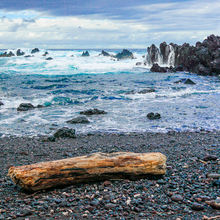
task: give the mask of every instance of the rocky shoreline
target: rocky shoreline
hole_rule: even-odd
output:
[[[210,35],[202,42],[197,42],[195,46],[189,45],[187,42],[182,45],[178,45],[173,43],[168,44],[164,42],[160,44],[159,49],[153,44],[147,48],[147,54],[145,64],[152,65],[151,72],[168,72],[187,71],[198,74],[203,75],[218,76],[220,73],[220,36]],[[158,63],[165,65],[168,65],[168,67],[159,67]]]
[[[220,139],[220,131],[214,131],[212,132],[203,131],[199,132],[186,132],[178,133],[174,132],[162,133],[102,133],[80,134],[76,135],[76,138],[59,138],[52,142],[48,141],[45,137],[6,137],[0,138],[0,144],[1,148],[0,157],[1,168],[0,175],[0,219],[14,219],[18,218],[22,219],[26,218],[31,219],[78,219],[82,218],[89,219],[181,219],[208,219],[205,217],[211,217],[220,215],[219,206],[219,191],[220,181],[219,177]],[[28,194],[15,187],[7,175],[8,168],[13,165],[20,165],[84,155],[89,153],[100,152],[106,152],[128,151],[139,152],[153,152],[157,151],[166,155],[168,159],[167,164],[167,174],[161,179],[117,180],[112,180],[78,185],[74,185],[64,188],[38,192],[33,194]]]

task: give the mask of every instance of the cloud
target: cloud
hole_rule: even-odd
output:
[[[28,1],[24,0],[17,1],[11,0],[9,1],[1,0],[0,5],[0,31],[0,37],[1,47],[8,48],[19,47],[74,48],[104,48],[125,47],[130,48],[132,47],[145,48],[152,43],[158,44],[163,41],[179,43],[187,42],[194,43],[198,40],[201,40],[212,33],[216,34],[220,33],[220,0],[212,1],[195,0],[171,1],[117,0],[117,5],[115,0],[94,0],[92,5],[91,0],[80,1],[78,0],[73,1],[67,0]]]

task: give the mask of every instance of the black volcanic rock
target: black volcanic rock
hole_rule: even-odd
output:
[[[158,113],[154,113],[152,112],[147,114],[147,118],[150,120],[154,120],[162,118],[160,117],[162,116]]]
[[[34,48],[31,52],[31,54],[36,53],[41,51],[37,48]]]
[[[115,57],[117,60],[126,59],[134,59],[133,53],[126,49],[123,49],[123,51],[117,54]]]
[[[192,85],[193,85],[197,84],[190,79],[189,79],[183,78],[185,79],[181,79],[175,82],[173,82],[177,84],[178,83],[182,83]]]
[[[4,103],[0,101],[0,106],[4,105]]]
[[[148,89],[144,89],[139,91],[138,94],[145,94],[155,92],[155,89],[149,88]]]
[[[211,68],[214,73],[220,74],[220,55],[219,58],[216,59],[211,62]]]
[[[154,44],[147,48],[147,55],[146,62],[148,65],[152,65],[160,61],[164,64],[168,63],[168,58],[171,53],[171,51],[175,53],[174,60],[174,66],[176,71],[187,71],[203,75],[220,75],[220,36],[211,35],[202,42],[197,42],[195,46],[192,46],[187,43],[182,44],[184,45],[179,45],[171,43],[168,46],[166,42],[161,43],[158,49]],[[161,72],[165,72],[165,69],[161,69],[157,66],[153,66],[153,71]]]
[[[25,54],[22,50],[21,52],[21,49],[19,49],[16,51],[16,55],[19,56],[23,56]]]
[[[75,129],[70,129],[66,127],[64,127],[60,129],[55,132],[53,136],[56,138],[76,138]]]
[[[16,55],[14,53],[10,51],[9,53],[5,52],[2,54],[0,54],[0,57],[11,57]]]
[[[17,111],[26,111],[31,110],[35,108],[31,103],[21,103],[17,109]]]
[[[86,52],[83,52],[81,56],[83,57],[87,57],[90,56],[89,52],[88,51],[84,51]]]
[[[146,60],[147,58],[147,63],[151,64],[155,64],[153,63],[158,62],[159,58],[159,54],[160,54],[159,50],[153,43],[151,46],[147,48],[147,55]]]
[[[100,55],[105,56],[111,56],[109,53],[103,50],[102,51]]]
[[[87,115],[97,115],[102,114],[106,114],[108,113],[103,110],[101,110],[94,108],[95,109],[91,109],[84,111],[80,112],[80,114]]]
[[[51,57],[49,57],[44,60],[53,60],[53,58]]]
[[[74,124],[86,124],[91,122],[84,116],[80,116],[78,117],[77,117],[67,121],[67,123]]]
[[[47,51],[41,56],[47,56],[49,53]]]
[[[155,72],[166,73],[167,72],[167,68],[165,67],[161,67],[156,63],[154,64],[153,65],[150,70],[151,72]]]

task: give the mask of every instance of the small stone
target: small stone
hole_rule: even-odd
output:
[[[215,199],[217,200],[210,201],[209,205],[214,209],[220,210],[220,199]]]
[[[109,181],[106,181],[102,184],[105,186],[109,186],[113,184]]]
[[[177,202],[184,200],[183,199],[183,197],[182,196],[178,194],[174,194],[173,196],[172,194],[171,200]]]
[[[167,184],[166,183],[166,181],[164,180],[158,180],[157,183],[161,185]]]
[[[98,199],[94,199],[90,204],[93,206],[96,206],[100,204],[98,203],[100,203]]]
[[[26,155],[24,156],[28,155],[28,152],[27,151],[22,151],[18,153],[21,155]]]
[[[214,161],[218,159],[218,157],[214,155],[208,155],[204,157],[203,160],[206,161]]]
[[[216,179],[220,178],[220,174],[216,173],[211,173],[206,175],[208,176],[206,177]]]
[[[198,203],[193,203],[191,207],[191,209],[196,211],[200,211],[204,210],[204,206]]]
[[[220,179],[213,181],[213,186],[215,186],[219,187],[220,185]]]
[[[108,203],[104,206],[108,209],[112,209],[116,207],[116,204],[110,203]]]

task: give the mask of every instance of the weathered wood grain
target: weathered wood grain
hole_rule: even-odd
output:
[[[155,175],[163,175],[166,171],[166,156],[160,153],[143,153],[121,152],[108,154],[102,153],[97,153],[89,155],[54,161],[38,163],[34,164],[15,167],[10,167],[8,174],[16,185],[18,185],[24,189],[30,191],[34,191],[51,188],[51,187],[62,186],[76,183],[93,181],[116,178],[126,178],[150,174]]]

